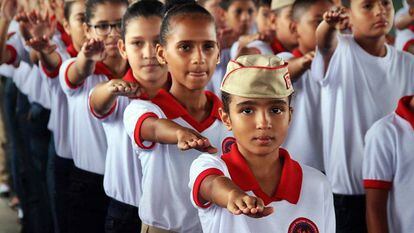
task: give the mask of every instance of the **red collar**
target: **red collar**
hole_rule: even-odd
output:
[[[199,122],[192,117],[188,112],[170,93],[163,89],[161,89],[155,97],[151,101],[162,109],[162,110],[166,115],[168,119],[175,119],[181,117],[195,129],[199,132],[202,132],[208,128],[214,123],[216,119],[221,119],[219,115],[218,110],[222,105],[222,104],[218,97],[209,91],[205,91],[205,94],[209,102],[213,102],[213,106],[209,116],[201,122]]]
[[[103,75],[107,76],[109,80],[116,79],[112,73],[108,68],[103,62],[97,62],[95,66],[94,74],[99,75]]]
[[[67,49],[66,49],[70,56],[73,57],[77,57],[78,53],[78,52],[75,48],[72,42],[68,47],[67,45]]]
[[[124,81],[132,83],[136,83],[139,84],[139,83],[136,79],[133,74],[133,72],[131,68],[129,68],[129,69],[123,78]],[[147,93],[143,93],[138,97],[129,97],[132,99],[139,99],[148,100],[150,99]],[[168,84],[168,90],[171,86],[172,82],[172,80],[169,72],[168,74],[167,80]]]
[[[301,167],[297,162],[291,159],[288,152],[280,147],[279,152],[279,156],[284,160],[280,182],[274,195],[270,197],[262,191],[259,184],[253,174],[244,158],[239,151],[235,142],[231,147],[231,151],[221,157],[226,164],[232,180],[236,184],[244,191],[253,191],[256,196],[261,198],[267,206],[270,202],[285,200],[296,205],[299,199],[302,185],[302,177],[303,175]]]
[[[410,30],[413,32],[414,32],[414,25],[411,25],[407,28]]]
[[[72,44],[72,40],[70,36],[68,35],[64,29],[63,25],[62,24],[58,22],[56,26],[57,26],[57,30],[59,31],[61,35],[61,39],[65,45],[67,47],[71,45]]]
[[[301,51],[297,48],[293,50],[292,53],[294,57],[298,58],[303,57],[303,55]]]
[[[396,111],[395,111],[397,115],[398,115],[409,122],[414,130],[414,112],[410,111],[409,106],[412,97],[413,99],[414,97],[414,96],[406,96],[401,98],[398,104]]]
[[[273,49],[274,54],[277,54],[283,52],[288,52],[288,51],[276,37],[271,45],[272,51]]]

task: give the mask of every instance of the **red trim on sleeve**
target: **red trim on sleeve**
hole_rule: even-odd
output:
[[[370,189],[370,188],[375,189],[379,189],[390,190],[392,186],[392,182],[379,180],[371,180],[368,179],[364,180],[364,187]]]
[[[78,85],[74,84],[71,83],[68,77],[68,72],[70,68],[75,62],[76,61],[74,61],[70,63],[67,68],[65,72],[65,81],[67,86],[72,89],[76,89],[83,85],[84,82],[82,82],[82,83]]]
[[[54,78],[58,77],[59,73],[59,70],[62,64],[62,59],[59,53],[57,53],[59,58],[59,62],[57,66],[54,71],[48,71],[41,63],[41,68],[43,71],[47,76],[48,77],[53,79]]]
[[[17,51],[14,47],[10,45],[6,45],[6,50],[8,50],[11,54],[11,56],[10,59],[5,63],[11,65],[15,63],[17,58]]]
[[[412,40],[407,41],[403,47],[403,51],[409,51],[407,50],[411,47],[409,46],[414,46],[414,39],[410,39]]]
[[[206,204],[201,203],[200,199],[199,198],[199,192],[201,185],[203,181],[207,176],[214,175],[223,176],[224,174],[222,171],[216,168],[210,168],[206,170],[205,170],[198,175],[193,186],[192,195],[194,202],[198,207],[203,208],[207,208],[212,204],[210,203],[204,203]]]
[[[149,118],[153,117],[158,119],[158,117],[155,113],[149,112],[144,114],[138,119],[134,131],[134,140],[136,143],[140,148],[148,150],[153,148],[155,145],[154,141],[150,146],[145,146],[142,141],[140,135],[142,123],[148,118]]]
[[[90,96],[89,98],[89,107],[90,111],[95,118],[96,116],[96,118],[101,120],[106,118],[112,114],[115,110],[117,105],[117,101],[115,101],[115,102],[112,106],[108,112],[102,115],[99,114],[95,112],[92,106],[90,100]]]

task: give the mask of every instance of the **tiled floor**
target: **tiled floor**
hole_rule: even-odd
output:
[[[9,208],[7,204],[8,203],[8,199],[4,198],[0,198],[0,233],[19,233],[20,231],[20,227],[17,221],[17,212]]]

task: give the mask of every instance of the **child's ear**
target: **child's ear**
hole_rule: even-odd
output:
[[[69,23],[65,18],[63,21],[63,27],[65,31],[69,36],[70,34],[70,27]]]
[[[82,24],[84,32],[87,38],[92,38],[91,33],[91,27],[90,27],[85,23],[83,23],[83,26]]]
[[[167,64],[167,62],[165,56],[165,52],[164,48],[161,44],[157,44],[156,47],[156,57],[158,61],[161,65],[163,65]]]
[[[121,55],[123,59],[127,60],[128,59],[127,55],[124,41],[121,39],[119,39],[118,42],[118,48]]]
[[[292,107],[289,107],[289,124],[290,124],[292,120],[293,114],[294,111]]]
[[[219,108],[219,114],[223,123],[228,130],[230,131],[232,130],[231,121],[229,114],[222,109],[224,108]]]

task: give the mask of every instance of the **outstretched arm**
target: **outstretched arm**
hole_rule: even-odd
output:
[[[8,63],[12,59],[12,55],[10,51],[6,49],[6,42],[8,39],[8,30],[11,22],[13,18],[16,14],[17,8],[17,0],[3,0],[1,3],[1,8],[0,15],[1,13],[0,22],[0,64]]]

